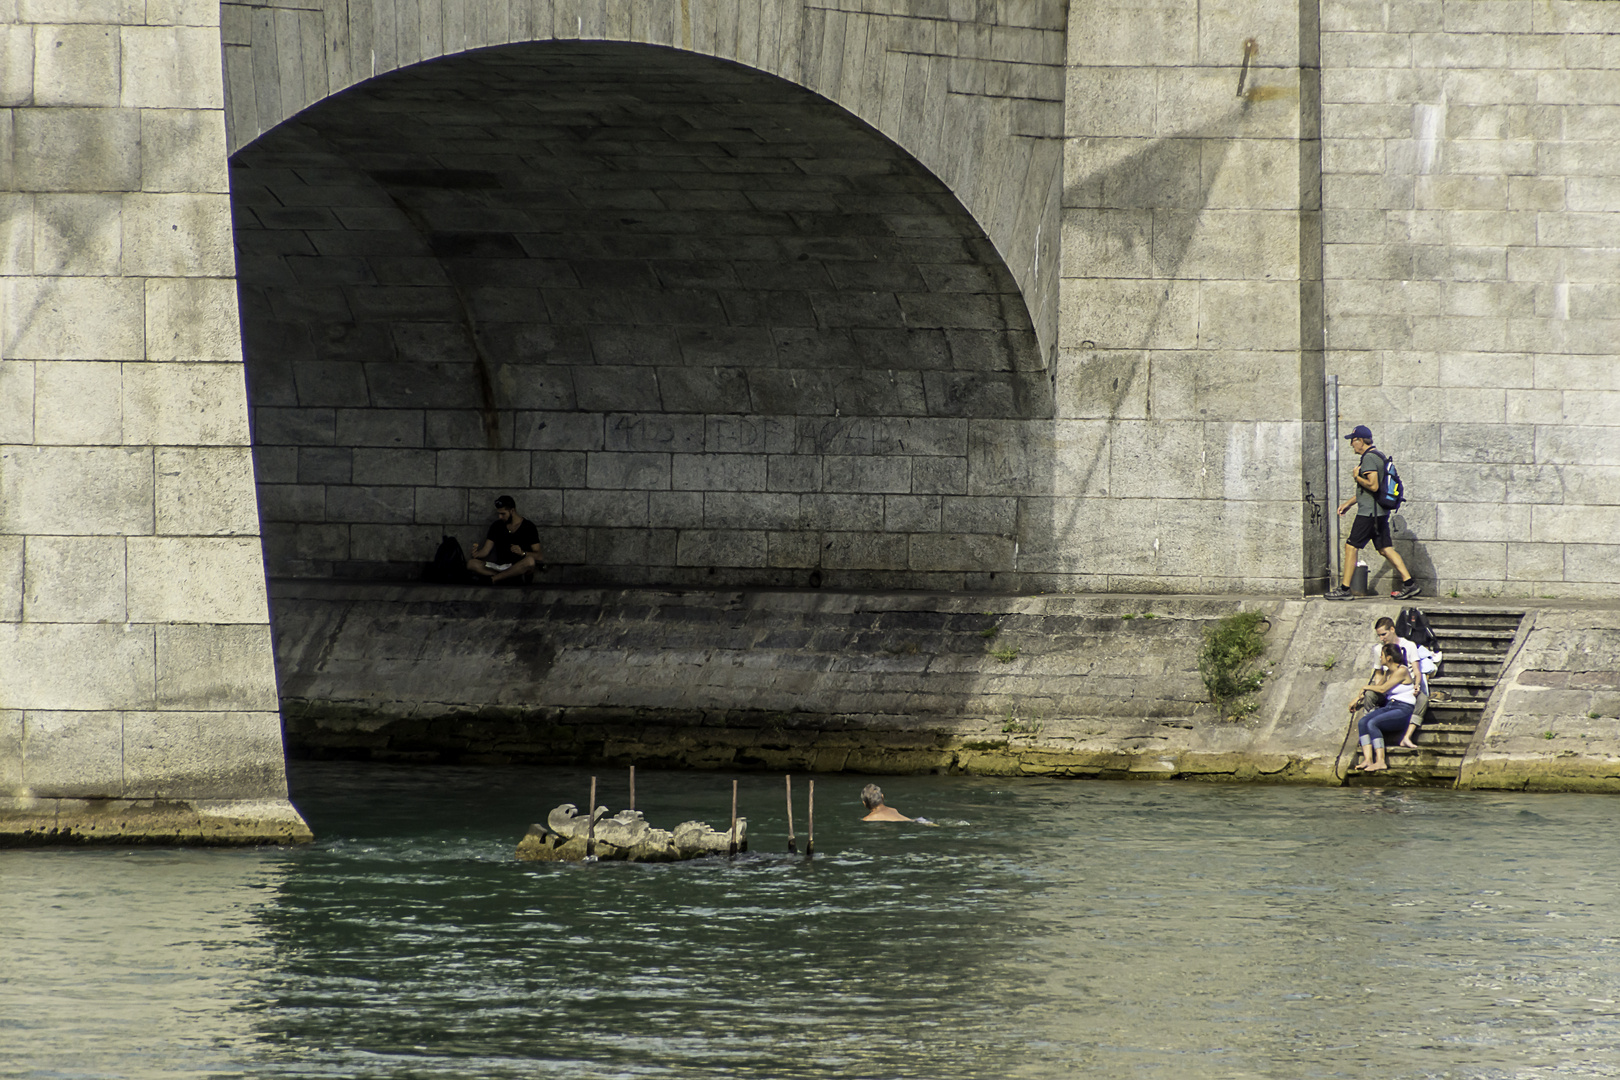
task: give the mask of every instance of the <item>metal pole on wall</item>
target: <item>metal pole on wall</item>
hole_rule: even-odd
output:
[[[1327,587],[1330,591],[1341,581],[1342,567],[1336,575],[1335,570],[1339,548],[1340,517],[1336,511],[1340,501],[1338,375],[1328,375],[1325,380],[1325,416],[1327,427],[1326,451],[1327,493],[1328,498],[1326,538],[1327,546]]]

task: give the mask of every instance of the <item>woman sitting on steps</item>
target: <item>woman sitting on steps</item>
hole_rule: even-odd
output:
[[[1358,726],[1362,758],[1358,768],[1364,771],[1380,771],[1388,768],[1385,746],[1386,736],[1393,738],[1402,733],[1414,710],[1416,694],[1411,673],[1403,650],[1397,644],[1387,643],[1381,649],[1382,666],[1368,685],[1357,690],[1349,706],[1351,715],[1362,706],[1365,692],[1370,691],[1383,695],[1386,703],[1381,707],[1367,712],[1360,720]]]

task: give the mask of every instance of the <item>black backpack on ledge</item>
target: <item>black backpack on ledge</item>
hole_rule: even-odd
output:
[[[468,581],[467,559],[459,542],[454,536],[444,535],[432,561],[424,566],[423,581],[444,584],[462,584]]]

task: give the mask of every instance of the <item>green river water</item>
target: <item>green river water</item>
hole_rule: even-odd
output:
[[[891,805],[941,826],[861,824],[858,792],[869,777],[817,776],[816,858],[787,856],[781,776],[740,776],[751,853],[668,866],[519,864],[512,853],[527,824],[561,801],[585,803],[589,773],[576,769],[453,769],[294,763],[293,795],[319,840],[301,850],[44,850],[0,852],[0,1077],[621,1078],[662,1077],[1535,1078],[1620,1076],[1620,867],[1613,855],[1620,800],[1604,797],[934,777],[882,778]],[[637,805],[659,826],[694,817],[725,826],[730,775],[639,772]],[[624,805],[625,774],[600,770],[599,803]],[[805,778],[794,778],[802,851]]]

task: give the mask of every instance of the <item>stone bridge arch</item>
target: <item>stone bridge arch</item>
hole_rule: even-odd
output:
[[[293,115],[357,83],[417,63],[497,45],[546,41],[605,41],[659,45],[742,64],[806,88],[849,111],[916,158],[959,199],[1000,253],[1026,301],[1043,356],[1049,361],[1056,347],[1059,227],[1068,3],[1064,0],[975,3],[812,4],[802,0],[540,0],[491,4],[459,0],[320,0],[306,4],[221,4],[227,143],[232,154]]]
[[[967,587],[1012,586],[1020,535],[1039,533],[1049,480],[1025,448],[1043,443],[1031,423],[1052,418],[1051,378],[1017,284],[983,230],[946,186],[902,148],[827,98],[758,70],[666,45],[576,40],[522,43],[450,55],[378,76],[296,114],[233,155],[232,184],[242,316],[268,569],[272,576],[412,576],[443,531],[475,544],[496,494],[511,493],[540,528],[554,580],[675,583]]]

